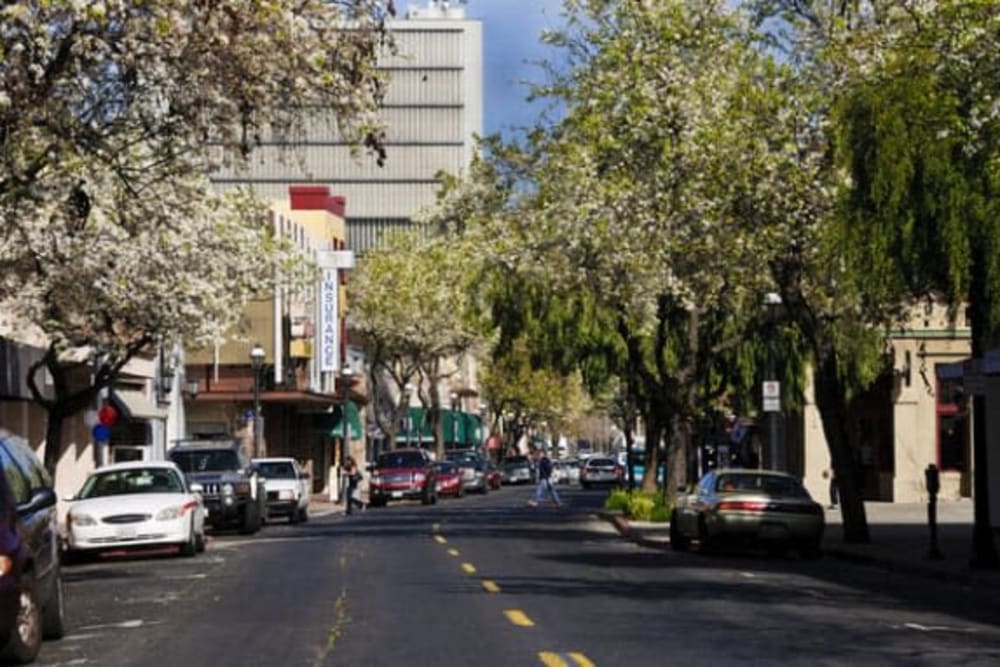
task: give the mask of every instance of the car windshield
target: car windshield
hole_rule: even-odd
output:
[[[199,450],[193,451],[171,452],[171,459],[186,473],[194,473],[208,471],[236,471],[240,469],[240,462],[236,452],[229,450]]]
[[[453,463],[449,462],[443,462],[438,464],[437,465],[437,470],[444,474],[455,474],[457,470],[457,466]]]
[[[506,468],[510,468],[525,467],[530,465],[528,459],[525,457],[513,457],[505,460],[504,465]]]
[[[716,485],[716,490],[723,492],[747,492],[764,493],[771,496],[794,497],[804,498],[809,497],[803,486],[795,479],[788,477],[750,473],[733,473],[719,475]]]
[[[184,491],[183,483],[174,471],[166,469],[142,468],[96,473],[87,480],[77,497],[82,499],[118,495],[141,493],[180,493]]]
[[[418,452],[392,452],[379,455],[377,462],[377,468],[415,468],[424,467],[425,463],[425,458]]]
[[[266,478],[275,479],[295,479],[296,475],[294,465],[290,462],[259,462],[257,465],[260,474]]]
[[[618,465],[613,459],[590,459],[586,462],[588,467],[610,467]]]

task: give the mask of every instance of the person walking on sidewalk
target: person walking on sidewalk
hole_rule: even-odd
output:
[[[345,469],[345,474],[347,481],[345,500],[345,513],[350,515],[354,506],[357,506],[360,510],[365,510],[365,505],[360,498],[360,493],[359,484],[362,478],[356,462],[353,457],[348,457]]]
[[[541,449],[536,450],[537,456],[537,470],[538,478],[533,497],[529,502],[529,506],[536,507],[546,493],[548,494],[557,509],[561,506],[560,500],[554,484],[551,479],[553,471],[552,463],[545,452]]]

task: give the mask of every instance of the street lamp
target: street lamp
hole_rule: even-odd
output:
[[[253,375],[253,456],[256,457],[260,456],[261,448],[261,426],[260,403],[260,372],[266,355],[265,351],[259,344],[255,344],[249,353]]]
[[[770,292],[765,295],[765,303],[768,314],[768,329],[766,377],[763,387],[763,410],[768,414],[769,467],[776,470],[785,470],[785,463],[778,436],[781,396],[780,383],[777,377],[774,343],[776,336],[776,329],[777,311],[782,302],[780,295],[774,292]]]

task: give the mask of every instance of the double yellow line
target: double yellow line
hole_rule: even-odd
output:
[[[583,653],[577,652],[560,653],[556,652],[544,651],[537,653],[541,662],[546,667],[596,667]],[[520,609],[507,609],[502,611],[510,623],[519,627],[534,627],[534,622]],[[501,588],[494,580],[482,579],[481,584],[485,591],[494,594],[501,593]],[[439,544],[444,545],[448,543],[446,538],[440,534],[440,525],[436,523],[432,526],[434,540]],[[465,574],[471,575],[476,574],[477,570],[473,564],[468,562],[461,562],[461,568]],[[449,546],[447,553],[454,558],[460,558],[459,550]]]

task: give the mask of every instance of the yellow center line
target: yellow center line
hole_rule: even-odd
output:
[[[447,543],[447,539],[440,535],[434,535],[434,539],[437,543],[442,544],[443,544]]]
[[[461,563],[461,567],[464,572],[468,574],[473,574],[476,572],[476,568],[470,563]]]
[[[490,580],[483,580],[482,583],[483,588],[488,592],[493,593],[500,593],[500,588],[494,581]]]
[[[534,623],[524,612],[516,609],[510,609],[503,612],[510,622],[517,626],[526,627],[533,627]]]
[[[448,554],[454,557],[458,557],[460,555],[458,550],[454,548],[449,548],[447,551]]]
[[[573,664],[579,667],[594,667],[594,665],[586,656],[579,652],[570,652],[567,654],[546,651],[538,654],[541,662],[547,667],[568,667]],[[569,661],[565,660],[568,656]]]

